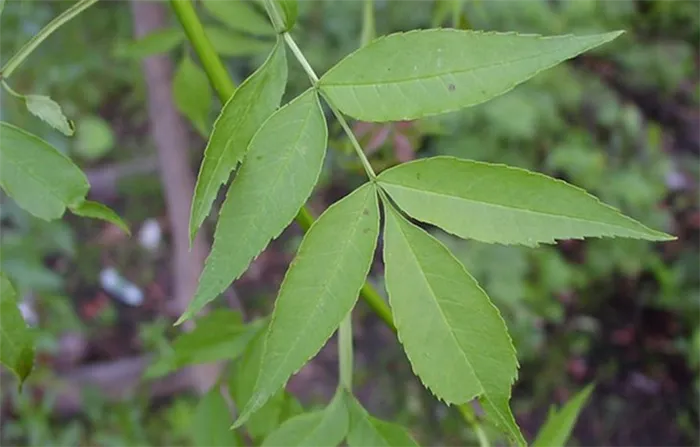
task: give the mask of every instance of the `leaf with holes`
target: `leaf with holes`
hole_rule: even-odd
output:
[[[564,446],[569,438],[572,430],[582,408],[593,390],[594,386],[590,384],[578,393],[562,408],[558,410],[551,408],[545,423],[533,444],[533,447],[555,447]]]
[[[185,55],[180,62],[175,73],[173,81],[173,98],[178,111],[190,120],[197,131],[204,137],[209,136],[208,123],[208,118],[212,100],[212,93],[208,78],[202,69],[193,62],[189,56]]]
[[[31,113],[62,133],[67,136],[72,136],[75,130],[74,125],[71,121],[66,118],[59,104],[54,101],[48,96],[34,95],[26,95],[25,102],[27,108]]]
[[[402,209],[412,217],[437,226],[458,236],[485,242],[534,246],[540,243],[552,243],[559,239],[594,237],[624,237],[656,241],[675,239],[669,235],[650,229],[606,205],[581,189],[541,174],[509,166],[464,160],[448,157],[435,157],[402,164],[379,174],[379,184]]]
[[[278,108],[287,80],[287,67],[284,47],[282,42],[278,41],[271,54],[262,66],[245,81],[240,86],[226,103],[215,123],[211,136],[207,145],[195,188],[190,220],[190,235],[191,241],[209,212],[220,186],[227,181],[232,171],[243,158],[253,137],[263,123]]]
[[[70,207],[71,212],[79,216],[98,219],[114,224],[128,235],[130,235],[130,231],[128,225],[110,208],[98,202],[86,200],[79,204]]]
[[[515,351],[502,318],[485,293],[454,256],[435,238],[406,220],[390,205],[385,202],[386,217],[384,254],[386,285],[399,338],[415,372],[426,386],[439,398],[451,404],[463,404],[479,396],[490,419],[521,444],[525,444],[509,408],[510,388],[517,375],[517,362]]]
[[[89,188],[87,179],[81,170],[66,156],[40,138],[8,123],[0,122],[0,186],[21,207],[35,216],[47,220],[59,218],[64,214],[66,207],[82,202]]]
[[[291,375],[295,373],[312,357],[316,355],[353,307],[369,270],[377,240],[379,225],[378,206],[374,184],[365,184],[327,209],[306,234],[295,259],[289,268],[280,289],[272,316],[260,370],[253,395],[244,408],[235,425],[241,424],[283,386]]]
[[[616,38],[621,32],[584,36],[543,36],[445,29],[435,29],[393,34],[377,39],[343,59],[320,79],[320,87],[332,103],[345,113],[360,120],[380,122],[410,120],[452,111],[479,104],[504,93],[542,71],[579,54]]]
[[[200,278],[196,294],[178,323],[191,317],[219,294],[244,272],[249,264],[292,220],[311,193],[320,173],[327,145],[327,129],[324,115],[315,91],[308,90],[273,114],[262,126],[252,139],[246,159],[230,187],[219,216],[212,249]]]
[[[18,298],[14,288],[6,276],[0,272],[0,362],[17,376],[20,381],[20,387],[31,371],[34,358],[34,335],[26,323],[18,307]]]

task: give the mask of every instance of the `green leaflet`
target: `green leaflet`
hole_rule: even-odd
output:
[[[0,362],[17,376],[20,381],[20,387],[31,371],[34,358],[34,337],[27,325],[18,307],[18,300],[15,289],[5,275],[0,272]]]
[[[406,220],[385,201],[386,218],[384,254],[386,285],[398,334],[414,371],[435,395],[448,403],[463,404],[478,396],[483,396],[483,404],[489,417],[522,445],[524,441],[509,409],[510,388],[517,375],[517,358],[505,324],[498,311],[485,293],[454,256],[435,238]]]
[[[506,92],[540,72],[576,55],[614,39],[622,32],[585,36],[560,36],[546,37],[505,33],[436,29],[393,34],[377,39],[343,59],[320,79],[320,87],[332,103],[345,113],[360,120],[384,122],[415,119],[456,110],[481,103]]]
[[[260,369],[253,396],[248,402],[236,422],[236,427],[242,423],[284,385],[290,376],[296,372],[319,351],[353,307],[370,268],[379,230],[379,215],[375,187],[371,184],[365,184],[327,209],[313,225],[302,241],[297,255],[287,272],[275,304]]]
[[[128,235],[130,235],[130,231],[128,225],[110,208],[98,202],[86,200],[77,205],[69,207],[74,214],[84,217],[99,219],[109,222],[117,226]]]
[[[67,136],[72,136],[75,130],[73,123],[66,118],[59,104],[54,101],[48,96],[34,95],[25,95],[25,101],[26,107],[31,113],[62,133]]]
[[[221,55],[226,56],[249,56],[269,52],[270,48],[273,44],[270,40],[261,40],[223,28],[216,26],[206,26],[205,31],[216,52]]]
[[[219,116],[215,122],[211,136],[207,145],[195,188],[190,221],[190,235],[191,241],[209,212],[220,186],[228,180],[231,172],[244,157],[253,137],[263,123],[278,107],[287,81],[287,68],[284,45],[279,39],[271,54],[259,69],[243,82],[223,107]],[[290,118],[293,111],[284,113]],[[285,141],[281,136],[277,139],[281,143]],[[281,124],[279,117],[274,123]]]
[[[197,320],[197,324],[194,330],[179,335],[173,342],[171,346],[171,351],[157,359],[147,370],[146,376],[150,378],[161,376],[187,365],[229,360],[239,357],[264,326],[263,321],[255,321],[248,324],[243,324],[239,312],[222,309],[217,309]]]
[[[275,446],[284,447],[306,446],[310,447],[323,446],[337,446],[345,437],[348,431],[348,412],[346,406],[346,399],[344,391],[338,391],[328,407],[323,410],[309,413],[303,413],[287,420],[276,430],[269,435],[262,444],[263,447],[271,447]]]
[[[276,33],[270,22],[249,3],[241,0],[235,1],[209,0],[202,0],[203,7],[211,14],[223,23],[235,30],[246,32],[255,35],[274,36]]]
[[[558,411],[551,407],[546,421],[533,444],[533,447],[563,447],[569,438],[574,425],[584,404],[585,404],[594,387],[592,384],[586,387],[578,393],[562,408]]]
[[[347,442],[349,447],[397,447],[418,446],[417,442],[412,438],[405,428],[399,425],[380,420],[371,416],[353,396],[349,395],[346,398],[350,420],[350,425],[347,437]]]
[[[274,113],[262,126],[251,141],[246,159],[230,187],[222,208],[215,233],[213,246],[200,279],[196,294],[178,323],[192,316],[242,274],[250,263],[292,220],[311,193],[320,173],[326,149],[327,139],[327,129],[325,120],[316,92],[310,89]]]
[[[149,34],[137,40],[121,42],[116,46],[114,51],[115,57],[138,59],[147,57],[155,54],[164,53],[172,50],[180,44],[184,40],[185,36],[180,28],[166,28]]]
[[[222,447],[235,446],[239,445],[236,433],[228,429],[231,418],[231,414],[227,404],[220,391],[218,386],[215,385],[209,392],[202,397],[195,410],[192,422],[192,436],[195,446],[200,447]]]
[[[193,62],[189,56],[185,54],[177,68],[173,81],[173,98],[178,111],[190,120],[197,131],[205,138],[209,135],[208,126],[208,117],[212,101],[212,93],[208,78],[202,69]]]
[[[491,243],[534,245],[541,243],[553,243],[557,239],[610,236],[615,236],[651,240],[668,240],[674,238],[663,233],[650,229],[604,204],[581,189],[538,173],[502,165],[456,159],[451,157],[435,157],[402,164],[379,174],[379,183],[406,213],[419,220],[435,225],[458,236]]]
[[[88,182],[84,174],[71,160],[40,138],[8,123],[0,122],[0,185],[6,193],[16,201],[18,205],[34,215],[45,220],[61,218],[67,206],[79,203],[83,200],[89,188]]]

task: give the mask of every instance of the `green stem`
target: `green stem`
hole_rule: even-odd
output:
[[[361,35],[360,47],[363,47],[368,44],[371,40],[375,38],[375,30],[374,7],[373,0],[364,0],[363,9],[363,23]]]
[[[332,104],[327,96],[321,90],[321,93],[324,98],[349,139],[356,153],[360,159],[365,170],[370,180],[374,181],[376,178],[376,174],[373,169],[362,148],[344,117],[338,109]],[[314,87],[318,87],[319,78],[289,33],[285,32],[283,35],[286,42],[292,52],[307,74]]]
[[[233,95],[236,88],[227,71],[205,32],[203,27],[197,16],[191,0],[170,0],[170,4],[188,39],[198,56],[206,74],[220,99],[223,104]]]
[[[339,327],[338,334],[338,349],[339,359],[340,381],[340,385],[352,392],[353,357],[352,323],[352,312],[350,312],[342,321]]]
[[[25,100],[26,96],[21,94],[17,92],[13,89],[6,83],[4,79],[0,81],[4,89],[11,95],[21,100]]]
[[[213,66],[223,67],[218,55],[211,45],[200,41],[193,41],[193,39],[204,39],[208,42],[204,34],[194,32],[190,28],[201,27],[198,17],[190,4],[191,0],[171,0],[171,4],[194,49],[200,60],[209,60],[211,64],[203,65],[205,71],[212,70]],[[391,310],[384,299],[370,283],[366,282],[360,290],[360,295],[363,299],[375,313],[392,331],[396,332],[396,327],[393,320]],[[305,233],[309,230],[314,221],[313,216],[306,207],[301,207],[295,219]],[[234,90],[233,84],[229,81],[230,88],[221,83],[215,88],[220,99],[223,103],[232,95]],[[207,73],[210,80],[216,76],[212,73]],[[461,410],[469,405],[463,404],[457,407]],[[482,445],[482,447],[488,447],[488,444]]]
[[[80,0],[51,21],[26,43],[5,65],[0,71],[2,78],[8,78],[31,53],[50,35],[64,24],[92,5],[98,0]]]
[[[489,441],[483,429],[476,416],[472,407],[468,404],[463,404],[458,406],[458,409],[465,420],[475,432],[479,441],[480,447],[490,447]]]

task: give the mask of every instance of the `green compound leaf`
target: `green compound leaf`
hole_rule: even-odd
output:
[[[231,28],[231,29],[248,33],[255,35],[274,36],[276,33],[270,22],[249,3],[242,0],[229,1],[215,0],[203,0],[201,2],[205,9],[217,19]]]
[[[197,131],[205,138],[209,135],[208,125],[207,123],[212,101],[212,93],[208,78],[202,69],[192,61],[190,57],[185,55],[178,66],[173,79],[173,98],[178,111],[190,120]]]
[[[353,396],[346,397],[350,419],[350,426],[347,438],[348,447],[399,447],[418,446],[417,442],[414,440],[405,428],[399,425],[380,420],[371,416]]]
[[[375,187],[371,184],[365,184],[327,209],[306,234],[282,284],[273,312],[255,391],[236,422],[236,427],[241,424],[283,386],[291,375],[295,373],[311,358],[316,355],[354,306],[371,264],[379,230],[379,213]]]
[[[0,362],[17,376],[20,381],[20,387],[32,370],[34,357],[34,335],[26,323],[18,307],[18,298],[14,288],[6,276],[0,272]]]
[[[263,447],[296,447],[337,446],[345,437],[348,431],[348,416],[345,393],[340,390],[325,410],[308,413],[303,413],[287,420],[276,430],[269,435],[262,444]]]
[[[480,395],[488,417],[522,445],[524,441],[509,408],[510,388],[517,375],[517,361],[514,349],[505,324],[498,311],[486,294],[447,248],[426,232],[407,221],[389,204],[385,203],[386,216],[384,253],[386,285],[399,338],[415,372],[426,386],[439,398],[451,404],[463,404]]]
[[[546,421],[533,444],[533,447],[564,447],[570,436],[575,423],[583,406],[588,399],[595,385],[591,384],[586,387],[578,393],[562,408],[558,411],[551,407]]]
[[[414,218],[437,226],[460,237],[491,243],[516,244],[535,246],[539,243],[552,243],[559,239],[594,237],[624,237],[649,240],[669,240],[673,237],[646,227],[598,200],[581,189],[541,174],[509,166],[464,160],[450,157],[435,157],[402,164],[379,174],[379,183],[405,212]]]
[[[48,96],[34,95],[25,95],[25,101],[26,107],[31,113],[62,133],[67,136],[72,136],[75,130],[74,125],[71,121],[66,118],[59,104],[54,101]]]
[[[128,225],[120,218],[118,214],[108,207],[98,202],[86,200],[75,206],[71,206],[70,209],[74,214],[84,217],[99,219],[114,224],[128,235],[131,235]]]
[[[0,186],[21,207],[37,217],[47,220],[59,218],[63,215],[67,206],[82,202],[89,188],[88,180],[83,173],[71,160],[40,138],[8,123],[0,122]]]
[[[223,107],[221,112],[214,124],[214,128],[206,148],[195,188],[190,221],[190,235],[191,241],[209,212],[220,186],[226,182],[234,168],[244,157],[253,137],[263,123],[278,108],[287,80],[287,68],[284,45],[278,41],[269,57],[259,69],[243,82]]]
[[[178,323],[188,319],[219,294],[244,272],[251,260],[265,248],[271,239],[277,237],[292,220],[311,193],[320,173],[327,145],[327,129],[325,119],[316,92],[310,89],[271,115],[252,139],[246,159],[230,187],[222,208],[215,233],[213,246],[200,279],[196,294]]]
[[[140,59],[156,54],[165,53],[172,50],[185,40],[185,36],[180,28],[166,28],[149,34],[137,40],[127,41],[118,43],[114,50],[115,57],[121,58]]]
[[[452,111],[479,104],[504,93],[543,70],[616,38],[621,32],[584,36],[563,36],[543,37],[534,35],[438,29],[393,34],[380,38],[346,57],[324,75],[320,81],[321,89],[333,104],[345,113],[360,120],[379,122],[409,120]]]
[[[217,26],[206,26],[205,32],[216,52],[223,56],[239,57],[248,56],[269,52],[274,42],[267,40],[261,40]]]
[[[228,429],[232,417],[230,411],[226,402],[220,391],[218,386],[214,386],[208,393],[204,395],[196,407],[193,417],[192,424],[192,436],[195,446],[200,447],[221,447],[238,446],[239,444],[236,433]]]

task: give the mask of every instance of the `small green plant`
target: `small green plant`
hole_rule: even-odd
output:
[[[153,377],[188,364],[241,357],[231,392],[240,412],[232,428],[245,426],[251,437],[265,445],[336,445],[345,440],[350,445],[417,445],[404,428],[369,415],[352,393],[353,358],[351,313],[360,295],[395,332],[417,377],[439,400],[458,406],[468,421],[475,421],[469,402],[478,398],[487,419],[515,444],[527,445],[509,407],[512,386],[517,377],[518,362],[506,325],[487,295],[447,247],[423,228],[427,223],[461,238],[496,244],[534,246],[587,237],[623,237],[660,242],[674,238],[624,216],[577,187],[544,175],[513,167],[441,156],[401,164],[376,174],[344,116],[368,122],[388,122],[419,119],[480,104],[505,93],[544,70],[620,36],[620,32],[583,36],[542,36],[449,29],[418,30],[371,39],[373,28],[363,29],[363,46],[319,77],[290,33],[297,17],[296,1],[263,1],[271,23],[250,19],[247,33],[277,37],[265,62],[234,91],[189,1],[172,0],[173,9],[203,61],[204,73],[188,56],[182,59],[175,81],[175,102],[200,133],[207,135],[208,78],[224,104],[209,137],[194,193],[190,223],[192,240],[207,217],[220,187],[237,171],[221,208],[211,251],[193,300],[177,324],[193,317],[246,271],[251,261],[296,218],[306,232],[296,257],[287,271],[270,319],[244,325],[236,314],[221,311],[201,318],[195,332],[181,336],[148,373]],[[89,187],[81,170],[49,144],[8,123],[0,123],[0,186],[22,207],[42,219],[60,218],[67,208],[77,214],[122,223],[108,207],[84,200]],[[366,173],[368,181],[330,207],[315,222],[304,206],[320,176],[329,139],[322,99],[346,133]],[[340,383],[334,398],[324,410],[307,413],[289,410],[295,405],[283,391],[286,381],[309,361],[338,330]],[[4,82],[36,45],[70,17],[65,14],[3,67],[2,82],[11,94],[25,100],[30,111],[65,133],[72,133],[72,126],[55,103],[46,97],[23,97]],[[23,379],[30,370],[31,340],[16,308],[2,313],[3,361]],[[216,387],[203,399],[198,410],[203,444],[238,442],[234,434],[223,429],[227,405]],[[591,388],[587,388],[560,412],[552,412],[535,445],[563,444]],[[287,81],[287,49],[306,72],[312,86],[280,108]],[[366,280],[382,229],[386,286],[390,307]],[[219,17],[229,17],[227,8],[258,14],[246,3],[204,1],[205,7]],[[171,49],[183,39],[180,33],[169,32],[144,54]],[[2,278],[2,306],[16,304],[10,282]],[[276,408],[275,425],[256,430],[272,407]],[[73,16],[96,0],[82,0],[69,10]],[[371,1],[364,15],[371,22]],[[19,347],[6,358],[7,346]]]

